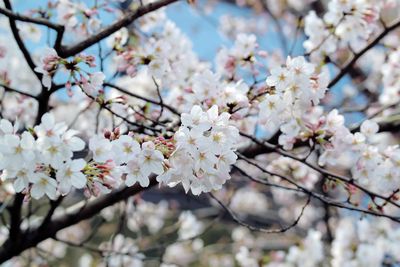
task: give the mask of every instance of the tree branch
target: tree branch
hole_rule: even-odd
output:
[[[0,84],[0,87],[5,88],[3,89],[7,92],[12,92],[16,93],[29,97],[36,99],[37,99],[37,96],[32,95],[28,93],[20,91],[16,89],[12,88],[7,85],[3,84]]]
[[[336,83],[340,81],[342,77],[346,75],[351,69],[354,64],[356,63],[359,58],[367,52],[381,41],[386,35],[400,26],[400,21],[397,21],[399,22],[393,24],[392,26],[385,28],[383,32],[376,37],[372,42],[359,52],[355,54],[351,61],[345,65],[345,67],[341,69],[337,76],[329,83],[328,88],[332,88]]]
[[[34,70],[36,66],[32,59],[31,55],[30,54],[20,36],[18,28],[17,28],[15,19],[11,17],[9,17],[9,21],[10,27],[11,30],[15,40],[25,59],[31,69],[41,82],[42,74],[38,73]],[[4,0],[5,7],[12,13],[12,6],[10,2],[10,0]]]
[[[139,7],[138,9],[133,12],[131,12],[120,20],[109,26],[98,33],[77,44],[70,47],[61,46],[57,51],[60,57],[66,58],[74,55],[82,51],[96,43],[104,39],[120,29],[129,25],[134,21],[144,15],[179,0],[159,0],[159,1],[151,3],[147,5]]]
[[[107,83],[104,83],[104,86],[107,86],[113,88],[118,91],[132,97],[157,105],[161,106],[169,110],[176,115],[178,115],[179,117],[180,114],[176,109],[162,102],[156,101],[139,95],[129,91],[116,85],[109,83],[105,82]]]
[[[2,14],[6,16],[15,20],[32,23],[35,24],[46,26],[57,31],[61,30],[64,27],[61,25],[53,23],[46,19],[38,18],[34,18],[27,16],[22,15],[17,13],[14,13],[8,9],[0,8],[0,14]]]
[[[18,255],[25,250],[35,246],[39,243],[47,239],[55,236],[57,232],[68,227],[90,218],[97,214],[105,208],[113,205],[118,202],[140,193],[152,187],[157,184],[155,176],[150,178],[149,187],[143,188],[137,184],[131,187],[125,187],[102,196],[90,202],[83,207],[76,207],[73,211],[48,221],[47,225],[39,226],[35,228],[21,233],[21,237],[24,241],[23,243],[15,244],[11,238],[4,243],[0,249],[0,264]]]
[[[297,225],[304,213],[305,208],[309,205],[311,199],[311,195],[309,195],[305,204],[302,208],[300,213],[297,217],[294,222],[287,226],[277,229],[267,229],[249,224],[241,219],[226,205],[223,203],[211,193],[209,193],[209,194],[231,217],[235,222],[251,230],[269,234],[279,233],[283,233],[289,230]]]
[[[274,183],[269,182],[261,179],[255,178],[251,176],[235,165],[234,168],[240,172],[244,176],[252,181],[266,186],[275,187],[280,189],[302,193],[318,200],[325,204],[342,209],[346,209],[352,211],[354,211],[378,217],[382,217],[387,218],[395,222],[400,223],[400,216],[393,216],[371,210],[348,205],[337,201],[320,194],[316,193],[293,181],[289,178],[283,175],[277,173],[273,173],[268,171],[264,168],[259,165],[244,159],[244,161],[254,166],[262,172],[272,176],[276,176],[294,186],[295,187],[290,187]]]

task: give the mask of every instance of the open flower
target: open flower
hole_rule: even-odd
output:
[[[58,67],[59,62],[60,58],[57,54],[57,52],[52,48],[46,48],[40,59],[40,63],[38,65],[35,69],[35,71],[42,74],[42,84],[48,89],[52,88],[51,87],[52,81],[52,75]]]
[[[41,172],[39,172],[32,176],[31,177],[31,181],[33,185],[30,192],[31,196],[35,199],[39,199],[45,195],[47,195],[50,199],[55,200],[57,196],[57,194],[56,190],[57,184],[56,180]]]
[[[58,169],[56,177],[59,184],[59,190],[63,196],[69,193],[72,187],[79,189],[82,189],[86,185],[87,179],[85,175],[80,171],[85,167],[86,163],[83,159],[72,160],[65,163]]]

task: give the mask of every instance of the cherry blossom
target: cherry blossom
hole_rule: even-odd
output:
[[[171,155],[169,159],[168,169],[162,175],[158,177],[158,180],[171,186],[181,183],[187,193],[190,189],[194,195],[213,190],[220,189],[226,180],[230,178],[229,173],[229,166],[235,163],[237,157],[233,152],[236,148],[236,143],[238,139],[238,130],[233,126],[229,125],[229,113],[218,113],[218,106],[213,106],[206,113],[198,106],[194,106],[189,114],[183,113],[181,117],[182,125],[178,132],[175,133],[176,149]]]
[[[4,0],[0,4],[0,183],[0,263],[9,266],[75,265],[80,266],[244,266],[283,267],[306,266],[395,266],[399,264],[400,150],[398,143],[400,52],[399,18],[400,0],[257,1],[241,0],[226,3],[165,0],[119,1],[104,0],[90,1],[55,0],[33,6],[17,1]]]
[[[72,186],[78,189],[82,189],[86,184],[87,179],[86,179],[85,175],[81,172],[87,163],[82,159],[73,160],[64,164],[57,172],[56,177],[59,182],[59,190],[61,194],[65,195],[69,193]]]

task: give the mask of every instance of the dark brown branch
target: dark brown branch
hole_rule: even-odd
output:
[[[78,207],[72,212],[56,217],[48,222],[47,224],[21,233],[21,240],[25,240],[23,243],[15,244],[10,238],[5,242],[0,249],[0,264],[18,255],[25,250],[35,246],[39,243],[47,239],[55,236],[57,232],[68,227],[90,218],[97,214],[105,208],[113,205],[118,202],[140,193],[152,187],[157,184],[156,178],[151,176],[149,187],[143,188],[137,184],[131,187],[125,187],[93,200],[83,207]]]
[[[0,84],[0,87],[5,88],[3,89],[7,92],[12,92],[16,93],[29,97],[36,99],[37,99],[37,96],[32,95],[28,93],[20,91],[16,89],[15,89],[3,84]]]
[[[340,71],[336,77],[329,83],[328,88],[329,88],[333,87],[336,83],[340,81],[342,77],[346,75],[351,69],[353,65],[357,62],[357,60],[367,52],[381,41],[386,35],[400,26],[400,21],[397,21],[399,22],[393,24],[392,26],[385,28],[383,32],[376,37],[372,42],[359,52],[355,54],[351,61],[344,66]]]
[[[159,99],[159,104],[161,108],[160,113],[157,118],[156,120],[158,123],[163,114],[164,108],[164,103],[160,90],[160,88],[157,82],[153,76],[152,79],[156,87],[157,94]]]
[[[310,195],[307,200],[305,205],[302,208],[300,213],[293,223],[285,227],[284,227],[277,229],[267,229],[249,224],[246,222],[240,219],[228,206],[223,203],[211,193],[208,194],[213,198],[213,199],[217,201],[220,206],[230,215],[235,222],[251,230],[269,234],[279,233],[283,233],[289,230],[297,225],[304,213],[305,208],[309,205],[311,199]]]
[[[20,227],[21,221],[21,213],[24,196],[22,193],[17,193],[14,198],[14,200],[13,204],[9,209],[11,219],[10,220],[10,230],[9,237],[12,243],[17,244],[19,243],[20,239],[21,231]]]
[[[104,29],[98,33],[77,44],[70,47],[61,46],[58,52],[59,56],[66,58],[77,54],[89,47],[104,39],[120,29],[129,25],[134,21],[144,15],[172,3],[173,3],[179,0],[159,0],[159,1],[151,3],[147,5],[139,7],[138,9],[133,12],[128,13],[125,17]]]
[[[64,27],[61,25],[53,23],[46,19],[29,17],[30,16],[26,16],[16,13],[14,13],[8,9],[0,8],[0,14],[2,14],[6,16],[15,20],[32,23],[35,24],[46,26],[49,28],[56,30],[57,32],[62,30]]]
[[[45,229],[47,225],[51,219],[54,213],[57,208],[61,203],[64,198],[63,196],[60,196],[57,200],[53,201],[52,199],[50,202],[50,208],[47,213],[43,220],[41,226],[40,224],[39,230],[45,230]]]
[[[11,30],[15,40],[25,59],[27,63],[33,72],[38,78],[41,82],[42,74],[38,73],[34,70],[36,66],[30,54],[21,38],[19,34],[19,31],[17,27],[15,19],[11,17],[9,17],[9,21],[10,27]],[[5,7],[11,12],[12,12],[12,6],[10,2],[10,0],[4,0]]]
[[[180,113],[174,108],[164,103],[159,102],[145,97],[139,95],[129,91],[116,85],[109,83],[105,82],[107,83],[104,83],[104,86],[107,86],[115,89],[120,92],[132,97],[157,105],[161,105],[165,108],[169,110],[176,115],[180,115]]]
[[[290,187],[278,184],[274,184],[264,180],[252,177],[245,172],[241,169],[236,166],[233,167],[237,170],[244,176],[257,183],[285,190],[298,192],[303,193],[316,199],[327,205],[358,212],[365,214],[372,215],[378,217],[382,217],[387,218],[393,221],[400,223],[400,217],[393,216],[371,210],[348,205],[337,201],[320,194],[314,192],[300,185],[294,181],[287,177],[278,173],[274,173],[269,171],[257,164],[248,160],[248,159],[241,157],[244,161],[254,166],[262,172],[272,176],[276,176],[294,186],[295,187]]]
[[[262,152],[262,148],[264,148],[266,152],[275,152],[283,156],[288,157],[299,162],[300,162],[314,170],[324,175],[328,179],[341,181],[341,182],[355,186],[357,188],[366,194],[372,199],[376,197],[377,198],[384,200],[400,209],[400,205],[389,198],[383,196],[371,191],[364,187],[358,184],[351,178],[335,173],[333,173],[325,169],[311,163],[310,163],[304,159],[300,158],[295,155],[284,150],[275,145],[265,142],[261,141],[254,137],[243,133],[239,133],[243,136],[249,139],[256,144],[261,147],[259,152],[263,153]],[[240,158],[248,160],[244,155],[237,153]],[[255,164],[252,161],[251,164]]]
[[[121,115],[115,112],[109,107],[106,105],[101,105],[99,110],[104,109],[108,111],[113,115],[121,119],[125,122],[136,127],[146,129],[155,132],[159,133],[163,131],[162,130],[154,127],[149,126],[132,121]]]

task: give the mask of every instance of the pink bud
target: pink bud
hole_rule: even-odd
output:
[[[258,55],[263,58],[267,58],[268,56],[268,52],[263,50],[259,51],[258,50]]]

